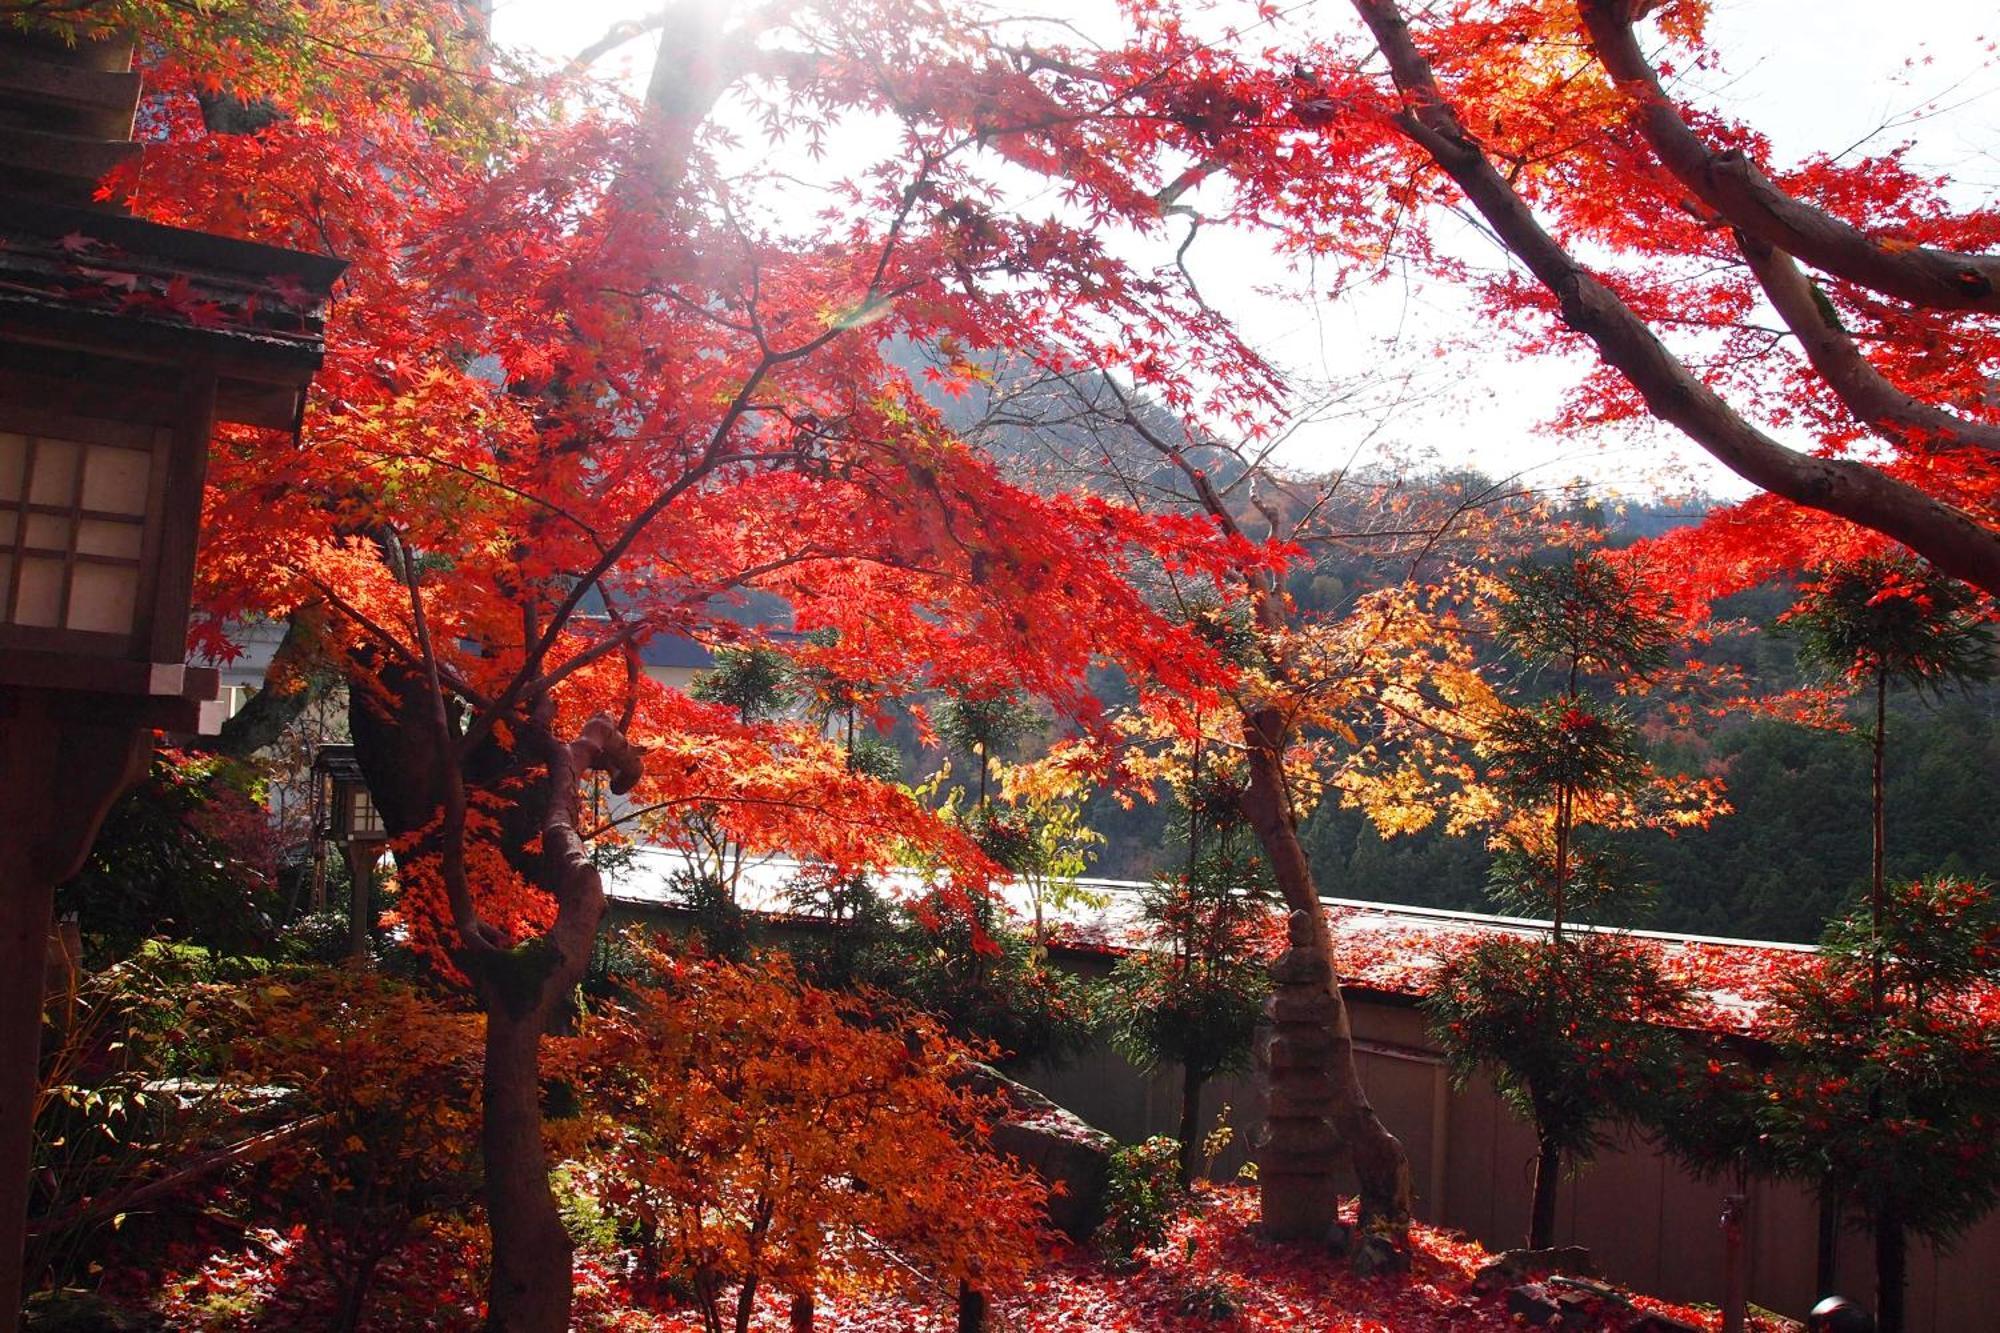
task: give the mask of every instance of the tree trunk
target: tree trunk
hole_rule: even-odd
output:
[[[1200,1149],[1200,1096],[1206,1080],[1184,1069],[1181,1089],[1179,1131],[1179,1178],[1183,1189],[1192,1185]]]
[[[1839,1230],[1841,1209],[1838,1201],[1822,1193],[1819,1204],[1817,1224],[1815,1276],[1815,1297],[1822,1298],[1836,1294]]]
[[[1411,1206],[1411,1181],[1407,1158],[1399,1141],[1383,1126],[1366,1097],[1355,1060],[1351,1025],[1334,968],[1330,928],[1301,844],[1281,765],[1287,728],[1276,708],[1264,708],[1244,717],[1249,779],[1241,807],[1259,840],[1287,906],[1304,928],[1303,950],[1325,967],[1314,971],[1325,979],[1315,983],[1324,1004],[1324,1058],[1316,1068],[1271,1066],[1268,1089],[1274,1102],[1284,1086],[1318,1085],[1331,1131],[1324,1152],[1330,1164],[1347,1152],[1360,1188],[1359,1221],[1364,1229],[1381,1228],[1400,1238],[1408,1229]],[[1268,1227],[1272,1185],[1264,1190]]]
[[[1877,670],[1876,677],[1875,721],[1872,739],[1871,792],[1871,994],[1871,1012],[1879,1020],[1884,1000],[1884,977],[1881,937],[1886,915],[1885,854],[1885,796],[1884,792],[1887,672]]]
[[[542,1138],[538,1057],[546,1006],[538,1003],[522,1010],[487,997],[482,1143],[486,1203],[493,1248],[486,1328],[492,1333],[564,1333],[568,1329],[572,1290],[572,1247],[551,1189]]]
[[[1572,794],[1565,788],[1559,793],[1555,822],[1555,861],[1551,919],[1551,936],[1558,948],[1563,942],[1571,833],[1570,820]]]
[[[381,1251],[373,1251],[359,1264],[342,1290],[334,1326],[335,1333],[355,1333],[362,1327],[362,1318],[375,1271],[385,1254]]]
[[[602,882],[575,827],[579,771],[614,771],[613,792],[621,794],[636,780],[637,758],[607,719],[593,719],[573,746],[545,735],[539,763],[533,746],[500,747],[490,736],[462,756],[464,768],[458,772],[438,733],[457,729],[425,724],[426,683],[408,668],[384,662],[373,681],[358,681],[350,693],[350,720],[357,756],[388,831],[395,836],[428,830],[414,844],[398,847],[398,860],[437,861],[444,850],[436,819],[450,784],[508,792],[491,838],[515,869],[548,890],[557,901],[557,916],[546,936],[506,948],[494,939],[466,939],[458,960],[477,990],[486,1019],[481,1145],[487,1209],[493,1247],[486,1327],[496,1333],[567,1333],[572,1296],[571,1245],[551,1191],[541,1133],[539,1043],[555,1005],[581,980],[604,909]]]
[[[1553,1246],[1562,1166],[1562,1152],[1554,1140],[1544,1137],[1540,1141],[1531,1208],[1530,1224],[1527,1243],[1530,1248],[1543,1249]]]
[[[749,1333],[751,1319],[755,1308],[755,1296],[758,1285],[755,1275],[747,1277],[739,1289],[736,1304],[734,1333]]]
[[[312,702],[324,695],[338,679],[325,650],[326,609],[322,603],[310,603],[294,610],[288,618],[286,631],[265,671],[263,684],[236,714],[225,721],[214,741],[202,743],[203,749],[242,760],[276,743]]]
[[[1745,1251],[1745,1222],[1749,1202],[1739,1174],[1738,1191],[1725,1197],[1719,1223],[1723,1236],[1722,1333],[1748,1333],[1748,1268]]]
[[[1895,1208],[1886,1206],[1877,1216],[1874,1223],[1877,1333],[1905,1333],[1905,1295],[1907,1275],[1907,1233]]]
[[[813,1333],[815,1322],[815,1305],[813,1296],[809,1294],[793,1295],[790,1305],[789,1317],[790,1333]]]
[[[968,1281],[961,1279],[958,1289],[956,1319],[956,1333],[983,1333],[986,1327],[988,1306],[987,1298]]]

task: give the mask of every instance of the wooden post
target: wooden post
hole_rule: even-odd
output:
[[[0,1053],[0,1236],[0,1317],[14,1321],[24,1298],[25,1246],[35,1108],[38,1097],[45,972],[56,885],[79,869],[113,800],[144,772],[151,745],[151,730],[130,700],[21,688],[0,688]]]
[[[349,965],[365,968],[371,956],[370,941],[371,892],[374,867],[380,859],[383,844],[375,841],[351,840],[343,846],[351,883]]]

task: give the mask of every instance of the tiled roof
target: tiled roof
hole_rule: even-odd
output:
[[[1430,974],[1448,955],[1485,935],[1539,933],[1549,925],[1534,920],[1324,897],[1333,927],[1337,968],[1345,987],[1411,1000],[1425,994]],[[1809,945],[1633,931],[1620,933],[1657,953],[1664,970],[1693,988],[1702,1025],[1721,1031],[1747,1031],[1755,1025],[1769,982],[1816,954]],[[1047,911],[1053,945],[1077,951],[1116,954],[1146,947],[1137,882],[1085,878],[1076,882],[1097,901]],[[670,877],[690,864],[682,854],[651,847],[638,849],[629,867],[616,871],[606,889],[614,904],[669,907],[677,901]],[[789,915],[784,886],[804,867],[797,861],[775,857],[751,861],[739,886],[739,900],[748,910]],[[914,872],[892,869],[872,877],[885,894],[904,897],[923,891],[923,882]],[[995,886],[1013,912],[1024,916],[1032,909],[1025,886],[1009,883]],[[1282,928],[1274,918],[1271,949],[1282,948]]]

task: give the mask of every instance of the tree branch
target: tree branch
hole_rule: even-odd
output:
[[[1511,252],[1557,297],[1565,324],[1592,340],[1605,362],[1617,369],[1638,389],[1653,415],[1676,426],[1739,476],[1785,499],[1853,521],[1901,542],[1952,575],[2000,596],[2000,536],[1970,514],[1860,462],[1799,454],[1755,428],[1668,351],[1644,321],[1552,238],[1458,120],[1417,47],[1395,0],[1351,0],[1383,53],[1407,106],[1395,117],[1398,127],[1453,179]]]
[[[1808,360],[1861,424],[1898,444],[1924,450],[1970,447],[2000,451],[2000,427],[1969,421],[1910,396],[1881,375],[1857,348],[1821,295],[1790,256],[1757,238],[1738,231],[1736,241],[1751,270],[1774,307],[1798,339]]]
[[[1776,185],[1740,150],[1713,152],[1682,118],[1660,84],[1631,27],[1631,0],[1579,0],[1579,11],[1599,60],[1634,104],[1636,126],[1670,172],[1693,193],[1738,229],[1823,271],[1923,307],[2000,314],[2000,257],[1921,247],[1890,247],[1848,223],[1794,198]]]

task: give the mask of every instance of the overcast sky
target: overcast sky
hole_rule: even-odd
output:
[[[1214,232],[1198,239],[1189,263],[1207,298],[1236,317],[1270,356],[1302,379],[1348,385],[1387,374],[1399,406],[1391,416],[1375,410],[1299,430],[1285,460],[1301,468],[1341,466],[1358,449],[1421,453],[1552,486],[1579,476],[1628,492],[1698,486],[1722,495],[1746,489],[1673,431],[1662,427],[1608,439],[1557,438],[1541,428],[1579,369],[1547,358],[1529,362],[1459,351],[1441,360],[1430,354],[1435,338],[1476,339],[1477,326],[1459,292],[1386,285],[1336,304],[1300,299],[1312,284],[1254,240]],[[1990,200],[2000,189],[2000,72],[1994,65],[2000,13],[1989,0],[1714,0],[1711,34],[1726,68],[1702,76],[1698,86],[1708,101],[1743,117],[1770,137],[1782,163],[1812,151],[1881,151],[1910,140],[1917,164],[1953,178],[1964,204]],[[566,57],[598,37],[615,21],[649,13],[653,0],[496,0],[495,31],[501,42]],[[1353,22],[1344,0],[1319,0],[1290,19],[1297,28]],[[1463,253],[1497,264],[1503,261],[1486,242],[1467,234]],[[651,61],[653,42],[634,43],[629,59],[642,69]],[[1074,6],[1044,3],[1022,6],[1043,14]]]

